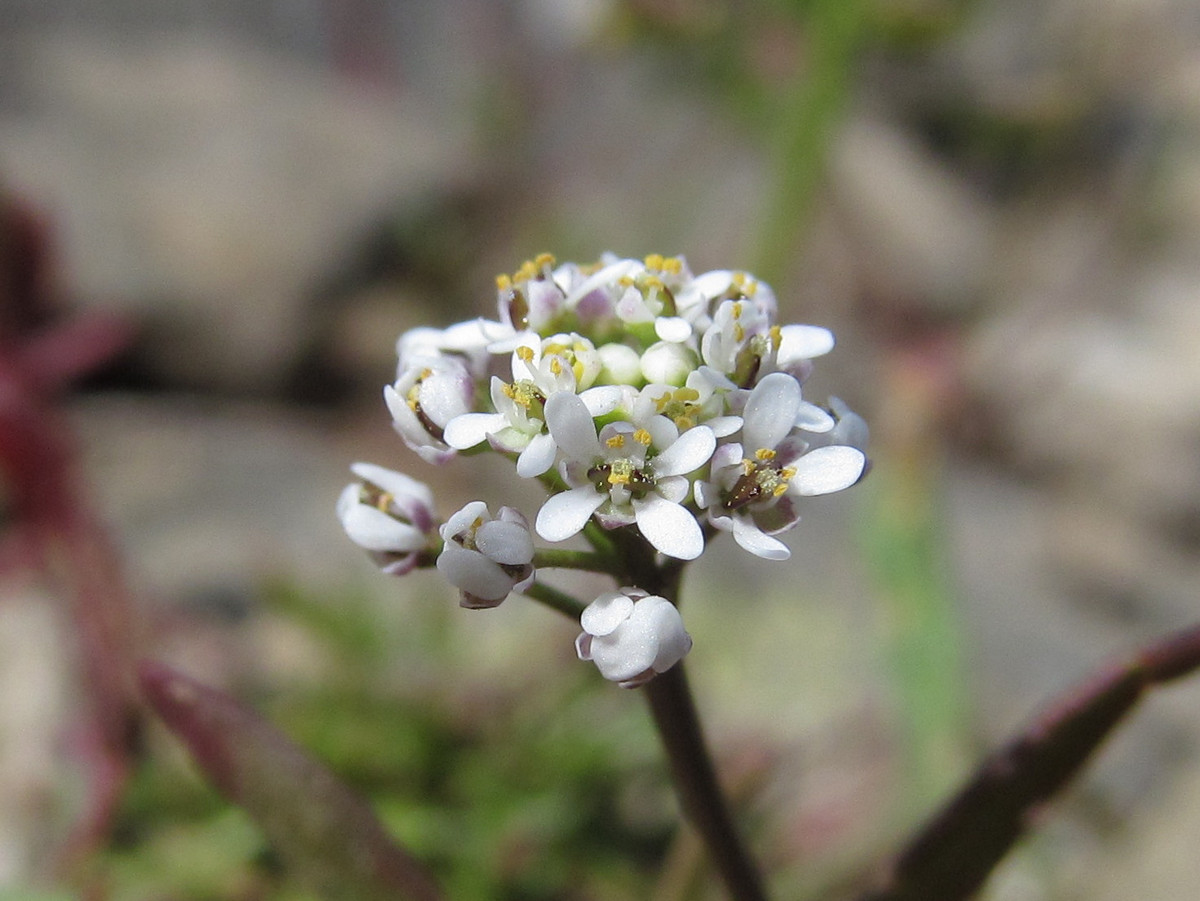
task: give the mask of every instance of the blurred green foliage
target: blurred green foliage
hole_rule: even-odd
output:
[[[279,616],[302,627],[332,662],[333,679],[261,689],[254,703],[262,713],[371,802],[396,839],[431,866],[448,895],[458,901],[497,899],[625,898],[644,895],[675,830],[675,815],[649,720],[635,696],[611,693],[586,668],[571,668],[562,679],[529,694],[519,686],[475,685],[469,680],[438,680],[442,690],[431,694],[423,685],[407,689],[394,678],[398,650],[388,645],[377,607],[352,593],[336,598],[312,596],[296,585],[281,582],[266,587],[264,615]],[[112,884],[114,901],[240,899],[291,901],[310,897],[284,873],[251,820],[204,785],[175,750],[147,756],[126,795],[112,846],[100,864]],[[441,604],[412,605],[405,628],[428,638],[419,647],[407,641],[403,653],[423,655],[403,664],[440,674],[453,671],[448,642],[438,640]]]

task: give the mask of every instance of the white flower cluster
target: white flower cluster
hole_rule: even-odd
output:
[[[592,520],[606,530],[634,527],[659,554],[684,561],[698,557],[714,530],[730,532],[741,547],[763,558],[786,559],[790,551],[776,536],[799,521],[801,497],[838,491],[855,483],[865,470],[866,424],[836,399],[824,408],[803,399],[802,386],[815,358],[833,349],[833,335],[822,327],[776,324],[777,303],[770,287],[744,272],[721,270],[693,276],[682,258],[653,255],[642,261],[605,256],[595,265],[561,264],[546,254],[497,279],[499,317],[406,332],[399,340],[397,378],[384,392],[395,429],[410,448],[427,461],[441,463],[461,452],[490,448],[513,458],[518,476],[542,480],[551,493],[534,518],[534,530],[545,541],[560,542],[579,534]],[[482,501],[455,514],[440,530],[444,545],[436,566],[463,591],[464,605],[491,606],[532,583],[534,550],[523,516],[506,507],[493,520]],[[348,488],[340,506],[346,532],[398,573],[434,547],[428,501],[405,477],[372,468],[355,469],[365,485]],[[588,617],[608,631],[584,630],[579,655],[595,660],[605,675],[625,685],[676,661],[691,644],[676,617],[635,613],[657,605],[628,592]],[[635,672],[611,662],[622,633],[638,633],[643,663],[650,629],[660,631],[665,658],[654,654]],[[616,605],[630,609],[626,626],[611,625]]]

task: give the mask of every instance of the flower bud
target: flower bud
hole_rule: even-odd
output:
[[[513,590],[522,590],[532,584],[534,576],[532,562],[534,550],[526,519],[519,511],[507,506],[499,508],[496,519],[491,518],[487,503],[475,500],[450,517],[441,529],[444,547],[437,560],[437,569],[462,592],[461,606],[474,609],[498,606]]]
[[[662,596],[650,596],[637,588],[625,588],[598,596],[581,614],[582,631],[575,642],[579,659],[593,661],[604,677],[626,688],[638,687],[678,663],[692,647],[692,640],[685,630],[678,609]]]

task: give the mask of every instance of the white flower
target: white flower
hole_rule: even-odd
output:
[[[461,606],[476,609],[499,605],[513,590],[520,591],[532,584],[534,577],[532,562],[534,550],[526,518],[518,511],[507,506],[499,508],[495,520],[491,517],[487,504],[482,501],[473,501],[450,517],[440,531],[445,544],[436,564],[438,570],[461,591]]]
[[[352,465],[351,469],[362,481],[346,486],[337,502],[337,512],[346,534],[358,545],[368,551],[387,574],[404,575],[416,566],[420,552],[427,547],[429,535],[433,528],[433,498],[428,486],[405,475],[373,464],[359,462]]]
[[[580,532],[594,513],[605,528],[614,528],[636,522],[639,530],[655,549],[671,557],[688,560],[698,557],[704,547],[703,533],[692,512],[682,505],[690,493],[690,482],[684,475],[706,465],[717,443],[712,430],[701,425],[681,432],[664,416],[654,425],[659,434],[625,421],[605,424],[598,437],[591,412],[579,397],[563,392],[550,397],[545,404],[546,423],[557,445],[566,458],[560,468],[571,489],[551,496],[539,511],[535,527],[539,535],[549,541],[562,541]]]
[[[685,630],[678,609],[662,596],[651,596],[635,587],[603,594],[585,608],[581,616],[582,632],[576,640],[576,650],[580,659],[593,661],[604,677],[626,688],[638,687],[678,663],[692,647],[692,640]]]
[[[578,372],[592,380],[600,369],[600,360],[590,343],[578,338],[569,348],[556,339],[534,345],[520,344],[512,354],[513,382],[507,383],[495,376],[491,383],[491,398],[495,413],[463,413],[445,425],[444,440],[450,447],[461,450],[476,446],[486,440],[499,451],[518,454],[517,473],[524,478],[534,478],[548,471],[555,462],[557,446],[545,427],[543,408],[547,398],[557,392],[575,393],[578,383]],[[594,416],[610,412],[620,397],[620,389],[615,386],[603,386],[582,391],[580,397]],[[579,336],[555,336],[569,341]]]
[[[444,463],[456,452],[444,440],[444,429],[451,420],[471,410],[475,391],[474,381],[465,363],[459,357],[415,354],[394,384],[384,388],[385,401],[393,419],[393,426],[408,446],[429,463]]]
[[[835,443],[815,447],[800,435],[800,429],[830,433],[836,428],[832,416],[822,413],[829,421],[818,420],[801,397],[800,383],[791,375],[780,372],[768,374],[750,393],[743,412],[743,442],[726,444],[716,449],[711,462],[711,481],[696,483],[696,502],[707,511],[711,525],[732,533],[739,546],[766,559],[788,559],[791,551],[773,536],[794,526],[799,518],[797,498],[840,491],[858,481],[867,461],[860,448]],[[818,434],[812,439],[819,442],[825,436]]]

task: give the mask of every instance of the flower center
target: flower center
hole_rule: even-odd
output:
[[[724,509],[733,511],[753,503],[778,498],[786,492],[790,481],[797,471],[792,467],[780,467],[776,462],[777,452],[768,448],[760,448],[755,454],[755,459],[746,458],[742,462],[743,472],[723,502]]]

